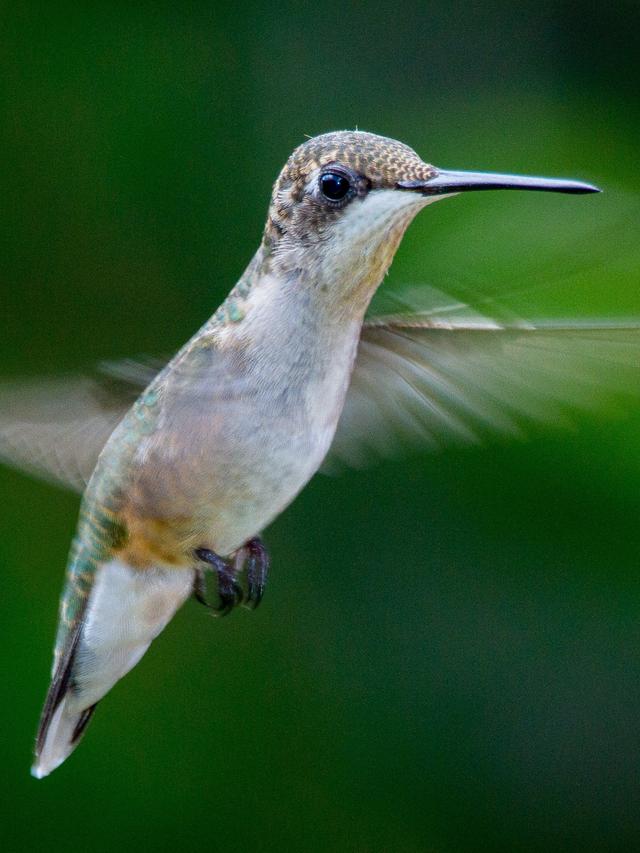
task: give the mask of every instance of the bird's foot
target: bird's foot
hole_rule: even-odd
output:
[[[199,561],[207,563],[217,575],[219,606],[214,606],[209,603],[206,597],[206,584],[203,569],[196,569],[194,584],[194,595],[197,600],[220,615],[226,615],[237,605],[241,603],[244,597],[242,588],[236,579],[234,568],[229,562],[211,550],[204,548],[195,550],[195,555]]]
[[[232,559],[225,559],[209,549],[204,548],[196,549],[194,553],[197,559],[211,567],[216,574],[218,585],[219,606],[211,605],[206,596],[206,583],[204,569],[196,568],[193,591],[195,598],[201,603],[221,615],[225,615],[243,601],[248,608],[255,609],[261,602],[266,584],[270,562],[269,555],[260,538],[254,537],[237,550]],[[245,595],[237,579],[246,568],[247,591]]]
[[[251,609],[255,609],[260,603],[262,599],[267,580],[270,563],[268,551],[258,536],[246,542],[243,548],[245,554],[247,577],[247,592],[244,604]]]

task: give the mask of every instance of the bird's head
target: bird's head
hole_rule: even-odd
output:
[[[383,277],[410,222],[421,209],[432,202],[463,191],[497,189],[519,189],[579,193],[597,192],[597,188],[580,182],[516,176],[442,170],[423,161],[413,149],[395,140],[360,131],[330,132],[308,140],[293,152],[275,183],[263,242],[272,262],[282,275],[291,276],[326,291],[334,290],[336,297],[368,301]]]

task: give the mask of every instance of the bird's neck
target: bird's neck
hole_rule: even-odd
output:
[[[303,267],[284,269],[262,245],[227,298],[202,331],[211,333],[219,349],[227,354],[234,366],[250,375],[252,384],[266,395],[286,389],[293,397],[326,393],[336,405],[346,388],[354,360],[367,303],[361,299],[359,304],[327,298],[327,283],[311,276]]]
[[[340,335],[360,326],[373,295],[386,273],[408,224],[415,212],[411,212],[389,224],[382,240],[374,241],[357,234],[348,241],[337,235],[335,239],[303,245],[300,241],[291,244],[284,240],[277,244],[265,238],[240,279],[212,320],[223,324],[232,336],[234,324],[239,334],[243,334],[245,327],[268,317],[274,334],[278,331],[290,334],[313,334],[316,328],[322,329],[326,335]]]

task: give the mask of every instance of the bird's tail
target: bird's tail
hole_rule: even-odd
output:
[[[80,712],[73,709],[72,697],[67,693],[57,706],[46,726],[41,732],[36,753],[36,760],[32,768],[32,775],[36,778],[42,778],[47,775],[60,765],[76,747],[92,715],[97,703]]]
[[[83,619],[69,637],[68,643],[56,668],[43,711],[36,744],[36,754],[32,773],[37,779],[46,776],[66,759],[78,743],[98,702],[142,657],[153,639],[159,634],[193,589],[194,571],[187,569],[160,569],[136,570],[115,558],[98,568]]]

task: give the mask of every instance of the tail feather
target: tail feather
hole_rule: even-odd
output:
[[[48,775],[62,763],[76,747],[95,709],[97,703],[82,711],[73,710],[73,696],[67,692],[50,717],[38,740],[36,759],[31,769],[32,776],[39,779]]]
[[[193,571],[177,569],[153,569],[138,571],[116,559],[99,567],[84,616],[67,643],[66,649],[55,671],[41,718],[36,745],[36,759],[31,772],[37,779],[46,776],[63,762],[78,744],[98,702],[142,657],[153,639],[158,635],[193,589]]]

